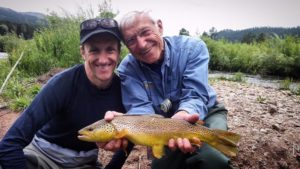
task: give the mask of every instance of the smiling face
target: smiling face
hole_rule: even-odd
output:
[[[109,86],[111,82],[113,75],[115,69],[119,60],[119,56],[120,50],[119,42],[113,35],[107,34],[97,34],[88,39],[80,48],[81,54],[84,61],[85,70],[88,78],[93,84],[99,88],[103,89]]]
[[[132,55],[141,61],[150,64],[157,62],[161,59],[164,47],[164,45],[162,35],[163,30],[162,26],[162,22],[159,20],[155,22],[149,18],[150,17],[143,15],[139,15],[141,16],[135,16],[133,22],[129,23],[123,27],[122,28],[122,32],[124,39],[125,43]]]

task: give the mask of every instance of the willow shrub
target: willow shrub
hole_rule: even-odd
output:
[[[244,44],[246,43],[236,43],[228,42],[224,40],[220,40],[216,41],[206,37],[204,39],[208,47],[210,54],[210,63],[209,68],[212,70],[226,71],[233,72],[241,72],[253,74],[272,75],[287,77],[291,77],[300,78],[300,42],[299,44],[300,38],[288,36],[283,39],[276,38],[268,40],[262,43]]]
[[[10,53],[9,59],[11,62],[11,66],[15,63],[20,56],[23,51],[24,53],[23,58],[17,68],[24,76],[36,76],[46,72],[55,67],[68,67],[81,62],[81,58],[79,50],[79,26],[80,22],[79,19],[73,18],[62,18],[55,16],[49,16],[50,19],[49,26],[42,29],[35,33],[33,39],[29,40],[23,41],[21,45],[16,46]]]

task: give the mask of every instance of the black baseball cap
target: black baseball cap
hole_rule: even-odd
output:
[[[107,18],[93,18],[95,19],[91,19],[83,21],[80,25],[80,43],[81,45],[88,39],[94,35],[101,33],[107,33],[111,34],[117,38],[120,42],[122,39],[121,34],[119,30],[117,21],[113,20],[115,19]]]

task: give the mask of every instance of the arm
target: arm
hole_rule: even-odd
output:
[[[25,156],[24,158],[23,148],[27,146],[31,141],[37,131],[54,116],[57,111],[61,106],[60,100],[64,98],[60,95],[61,91],[55,91],[52,82],[43,88],[38,94],[33,101],[29,107],[25,110],[8,131],[0,143],[0,162],[3,168],[3,169],[8,168],[21,168],[19,169],[27,168],[26,163]]]
[[[208,112],[208,107],[214,105],[215,101],[216,95],[212,88],[209,86],[208,79],[208,71],[209,55],[208,50],[206,46],[203,41],[193,41],[190,43],[190,47],[187,54],[187,63],[183,72],[182,77],[182,86],[179,106],[178,111],[185,111],[191,114],[199,114],[200,119],[204,119]]]
[[[207,113],[208,106],[213,105],[215,101],[215,94],[208,84],[208,69],[209,55],[206,46],[203,41],[191,40],[187,47],[179,47],[183,52],[187,56],[183,57],[180,57],[182,62],[186,63],[182,72],[182,79],[180,100],[179,107],[176,113],[171,118],[181,119],[185,120],[191,123],[196,123],[200,119],[204,119]],[[191,152],[195,151],[195,147],[193,147],[188,139],[184,138],[179,138],[176,140],[170,139],[168,144],[170,149],[174,149],[178,148],[184,153]],[[185,62],[181,59],[186,58]],[[187,43],[184,44],[187,45]]]
[[[127,114],[154,114],[155,112],[152,102],[147,93],[147,90],[151,90],[152,87],[154,87],[153,84],[147,83],[144,72],[140,69],[139,64],[133,57],[133,56],[130,55],[125,58],[122,61],[118,68],[118,72],[121,80],[121,85],[123,104],[127,112]]]

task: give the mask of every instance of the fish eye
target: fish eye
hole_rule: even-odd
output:
[[[93,129],[91,128],[86,129],[89,131],[93,131]]]

